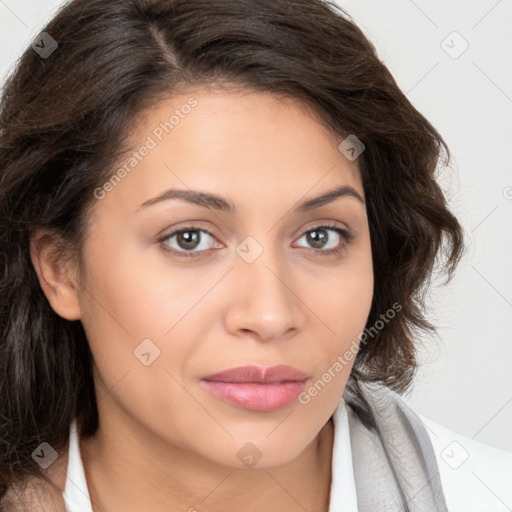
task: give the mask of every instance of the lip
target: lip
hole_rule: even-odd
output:
[[[297,369],[287,365],[280,365],[267,368],[252,365],[248,366],[243,366],[230,369],[201,378],[204,380],[237,383],[274,383],[284,381],[293,381],[304,380],[310,377],[307,374]]]
[[[246,366],[234,368],[204,377],[200,381],[201,385],[220,399],[239,408],[255,411],[266,412],[274,411],[290,405],[297,397],[304,388],[309,376],[298,369],[285,365],[279,365],[274,367],[266,368],[255,366]]]

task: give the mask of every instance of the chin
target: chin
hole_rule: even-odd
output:
[[[309,444],[308,439],[290,439],[290,436],[286,436],[287,432],[284,428],[280,435],[276,433],[268,435],[268,431],[264,435],[258,439],[247,440],[229,439],[223,444],[218,441],[212,441],[212,446],[206,448],[213,448],[214,450],[209,449],[205,456],[215,463],[233,469],[264,469],[282,466],[289,463],[295,459],[306,449]]]

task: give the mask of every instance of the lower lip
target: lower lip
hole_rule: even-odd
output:
[[[306,381],[289,381],[278,383],[269,383],[265,384],[257,383],[238,383],[201,380],[201,384],[205,387],[213,394],[226,402],[237,407],[248,410],[266,412],[278,410],[292,403],[303,390],[305,386]]]

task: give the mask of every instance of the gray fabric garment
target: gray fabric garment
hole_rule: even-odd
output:
[[[347,404],[353,463],[359,512],[443,512],[448,510],[442,489],[439,471],[431,442],[425,427],[419,417],[400,399],[399,395],[388,388],[378,384],[360,382],[350,378],[343,395]]]

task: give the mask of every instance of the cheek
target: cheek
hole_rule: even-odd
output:
[[[333,330],[338,334],[342,334],[345,329],[340,332],[341,326],[355,326],[362,323],[364,324],[369,313],[373,296],[373,274],[352,272],[337,279],[334,279],[325,286],[323,296],[317,297],[324,312],[328,312],[332,322]]]
[[[200,338],[198,332],[207,321],[205,315],[211,302],[208,297],[201,305],[201,301],[213,284],[206,277],[198,279],[198,271],[172,266],[152,248],[143,250],[119,238],[105,237],[95,240],[87,254],[88,269],[81,297],[82,321],[98,371],[107,387],[112,387],[129,373],[124,386],[130,385],[127,380],[137,382],[141,386],[150,386],[153,381],[166,381],[170,379],[167,369],[178,379],[182,381],[182,368],[196,348],[192,340]],[[151,394],[156,398],[154,387]],[[213,308],[210,315],[214,315]]]
[[[146,417],[156,422],[156,410],[161,424],[171,425],[174,420],[173,411],[194,406],[194,402],[179,383],[184,382],[182,369],[194,347],[189,341],[194,338],[194,326],[187,322],[192,305],[207,291],[198,286],[190,287],[190,281],[182,273],[165,271],[137,257],[136,251],[118,250],[115,245],[97,244],[103,249],[89,255],[89,261],[95,262],[89,269],[83,295],[84,314],[82,321],[96,366],[99,390],[98,401],[111,394],[127,413],[143,422]]]
[[[85,286],[84,302],[85,316],[89,323],[101,324],[110,331],[117,331],[121,337],[128,337],[134,342],[139,339],[155,337],[162,338],[194,305],[207,290],[208,284],[189,271],[167,263],[164,256],[158,254],[154,248],[141,248],[128,239],[123,242],[120,236],[114,244],[110,238],[105,237],[96,242],[88,254],[88,271]]]
[[[346,274],[340,273],[339,279],[326,282],[323,293],[314,295],[311,309],[317,310],[323,324],[312,337],[315,341],[308,352],[309,359],[317,370],[315,376],[298,399],[298,409],[314,417],[322,417],[325,413],[334,411],[341,397],[355,360],[360,342],[360,336],[364,330],[370,310],[373,296],[373,273],[367,268],[358,272],[352,267],[353,271]]]
[[[323,322],[322,336],[314,336],[321,348],[312,347],[312,351],[316,350],[318,373],[316,377],[320,380],[315,389],[311,390],[316,406],[329,408],[337,403],[353,366],[360,342],[360,337],[365,328],[372,304],[374,288],[374,278],[369,240],[358,251],[354,251],[344,262],[337,271],[332,273],[330,279],[324,279],[322,289],[317,291],[311,298],[311,308]]]
[[[319,318],[323,320],[332,336],[328,336],[329,342],[338,348],[351,340],[363,331],[369,314],[373,298],[374,286],[374,280],[371,249],[368,241],[355,250],[337,268],[319,276],[321,281],[320,286],[313,288],[313,293],[309,293],[307,302]]]

